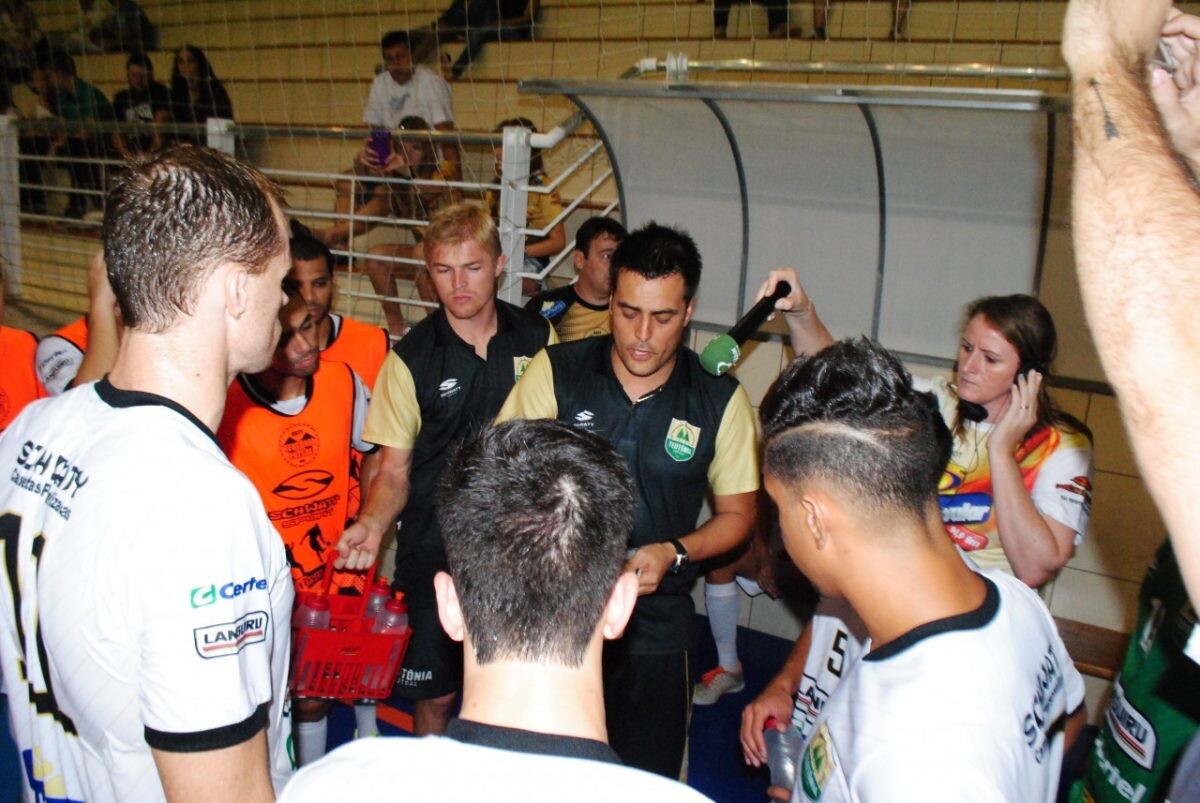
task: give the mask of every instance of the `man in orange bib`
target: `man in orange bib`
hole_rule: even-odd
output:
[[[369,395],[361,380],[346,363],[320,359],[316,323],[303,298],[292,295],[280,313],[282,333],[269,368],[255,375],[240,374],[232,384],[217,438],[232,463],[247,475],[259,491],[271,522],[282,536],[297,593],[323,589],[326,564],[351,514],[349,508],[352,452],[372,453],[376,448],[360,439]],[[327,701],[296,700],[293,710],[297,735],[297,761],[305,765],[325,753]],[[363,573],[338,572],[333,579],[334,589],[361,589]]]
[[[29,332],[0,325],[0,432],[4,431],[25,405],[32,401],[47,396],[38,378],[34,367],[34,355],[37,344],[37,338]],[[0,321],[4,320],[4,274],[0,266]]]

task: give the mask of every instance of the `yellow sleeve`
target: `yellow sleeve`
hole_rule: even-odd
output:
[[[558,344],[560,341],[556,328],[547,320],[546,322],[549,328],[549,333],[547,343],[548,346]]]
[[[378,375],[369,407],[362,437],[367,442],[400,449],[412,449],[422,425],[414,381],[406,364],[394,352],[389,350]]]
[[[547,352],[543,349],[536,354],[508,396],[497,417],[495,423],[502,423],[509,420],[520,419],[553,419],[557,417],[557,401],[554,394],[553,371]]]
[[[731,495],[755,491],[759,488],[760,478],[758,443],[753,411],[744,389],[740,385],[727,404],[718,430],[714,458],[708,469],[708,481],[714,495]]]

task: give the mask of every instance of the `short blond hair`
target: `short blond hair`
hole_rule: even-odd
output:
[[[448,246],[453,247],[469,241],[475,241],[495,259],[502,253],[497,225],[487,210],[475,204],[465,202],[453,204],[440,210],[433,216],[425,230],[423,239],[424,251],[427,263],[437,249]]]

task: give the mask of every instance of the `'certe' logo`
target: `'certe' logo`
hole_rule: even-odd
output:
[[[664,445],[667,454],[674,460],[678,462],[686,462],[694,456],[700,440],[701,428],[686,421],[672,418],[668,430]]]
[[[281,434],[279,441],[280,456],[289,464],[298,467],[307,465],[315,460],[319,452],[320,441],[315,429],[307,424],[302,423],[286,427]]]

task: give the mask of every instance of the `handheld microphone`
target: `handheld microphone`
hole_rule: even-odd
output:
[[[705,370],[711,374],[719,376],[735,366],[741,355],[741,347],[750,336],[758,330],[772,312],[777,301],[791,294],[792,290],[789,282],[779,281],[772,293],[757,302],[727,333],[719,335],[706,346],[700,356],[700,361]]]

